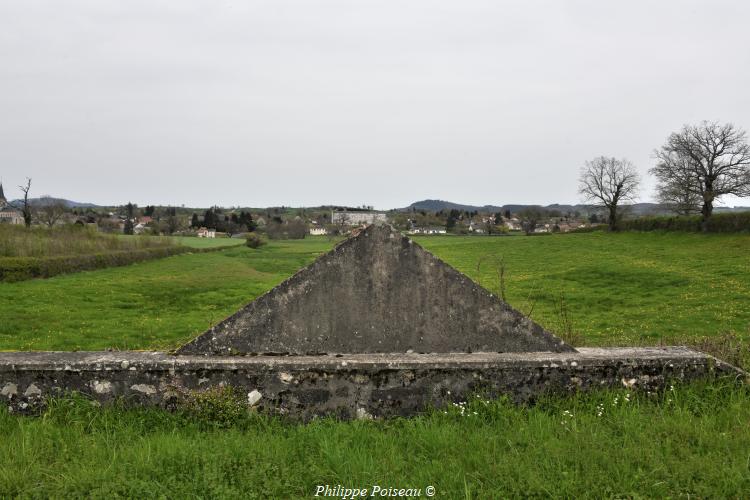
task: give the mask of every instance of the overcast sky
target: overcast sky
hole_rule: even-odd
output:
[[[310,206],[330,203],[394,208],[428,197],[473,204],[579,202],[577,174],[584,161],[598,155],[628,157],[644,175],[641,201],[653,200],[652,153],[674,129],[702,119],[728,121],[750,129],[750,1],[551,1],[327,0],[221,2],[217,1],[0,1],[0,174],[9,198],[20,196],[16,186],[33,177],[32,192],[109,205],[127,202],[186,205]],[[750,204],[750,200],[727,200],[728,204]]]

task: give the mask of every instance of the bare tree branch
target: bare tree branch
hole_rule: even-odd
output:
[[[28,228],[32,225],[32,212],[30,204],[28,199],[31,183],[32,182],[31,178],[27,178],[27,182],[26,186],[18,186],[24,194],[24,196],[21,210],[23,215],[24,221],[25,226]]]

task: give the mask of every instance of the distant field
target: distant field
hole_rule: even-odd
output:
[[[553,331],[566,331],[558,308],[562,295],[573,330],[582,336],[579,345],[616,345],[670,343],[730,332],[748,339],[750,323],[750,236],[646,233],[594,233],[536,237],[421,237],[416,241],[490,290],[498,292],[495,258],[505,258],[507,301]],[[133,265],[17,283],[0,283],[0,350],[144,349],[171,348],[193,337],[285,279],[334,245],[325,238],[308,238],[304,240],[275,241],[256,251],[243,246],[217,253],[182,255]]]

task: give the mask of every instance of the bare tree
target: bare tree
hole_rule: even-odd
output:
[[[32,207],[30,206],[28,198],[31,184],[32,181],[31,178],[27,178],[27,182],[26,186],[18,186],[24,194],[24,196],[21,209],[22,211],[25,226],[28,228],[32,225]]]
[[[172,235],[183,227],[181,218],[173,212],[168,215],[166,219],[165,227],[167,234]],[[239,231],[234,230],[237,225],[231,222],[227,224],[228,228],[226,232],[230,235]],[[231,226],[231,232],[229,227],[229,226]]]
[[[34,205],[36,216],[38,220],[50,227],[54,226],[64,215],[67,207],[62,200],[53,198],[49,196],[42,196]]]
[[[617,231],[617,225],[622,215],[622,206],[636,198],[640,181],[638,173],[632,163],[625,159],[618,159],[611,157],[600,156],[588,161],[581,171],[579,192],[586,200],[606,209],[608,214],[608,226],[610,231]]]
[[[750,147],[747,142],[745,131],[736,127],[730,123],[722,125],[716,122],[704,121],[698,125],[686,125],[678,132],[672,133],[663,146],[654,152],[658,163],[651,171],[659,181],[658,190],[668,195],[670,190],[677,190],[700,200],[704,228],[713,211],[714,202],[723,195],[750,196]]]
[[[337,227],[337,232],[342,235],[347,233],[351,220],[350,215],[346,212],[339,212],[335,214],[338,220]],[[332,223],[334,218],[332,214]]]
[[[518,215],[521,221],[521,226],[527,236],[533,233],[540,221],[544,220],[548,215],[547,211],[540,207],[536,206],[529,206],[520,211]]]

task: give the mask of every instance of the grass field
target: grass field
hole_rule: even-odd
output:
[[[235,246],[245,244],[245,239],[231,238],[204,238],[181,236],[175,236],[170,238],[181,245],[188,246],[194,248],[212,248],[228,246]]]
[[[677,387],[662,394],[630,394],[624,391],[610,391],[542,401],[534,406],[518,408],[501,401],[470,401],[463,414],[455,407],[414,418],[371,422],[337,422],[322,419],[303,426],[249,413],[224,412],[222,419],[188,412],[94,407],[86,399],[59,399],[38,419],[16,417],[0,407],[0,497],[142,497],[285,498],[312,497],[317,485],[416,487],[434,486],[439,498],[551,497],[654,497],[741,498],[750,496],[750,391],[746,388],[720,381]],[[730,331],[747,340],[750,333],[750,235],[593,233],[542,237],[423,237],[418,242],[492,291],[499,292],[497,261],[504,260],[507,301],[554,331],[566,328],[559,311],[561,295],[573,327],[586,345],[642,344],[715,338]],[[220,252],[176,256],[129,266],[16,283],[0,283],[0,350],[35,349],[169,348],[180,344],[278,283],[333,245],[324,238],[299,241],[273,241],[257,251],[241,246]]]
[[[122,267],[58,276],[50,279],[0,284],[0,350],[58,350],[139,349],[172,348],[190,339],[233,312],[256,296],[271,288],[330,248],[332,244],[325,239],[307,239],[299,242],[274,242],[255,251],[241,246],[220,252],[180,255]]]
[[[501,256],[505,261],[506,300],[553,331],[565,333],[566,325],[560,313],[560,300],[563,296],[567,316],[580,345],[631,345],[681,342],[733,332],[746,340],[750,332],[750,235],[712,235],[669,233],[593,233],[538,237],[424,237],[416,241],[490,290],[498,292],[497,261]],[[0,284],[0,350],[144,349],[171,348],[194,336],[285,279],[333,245],[325,237],[272,242],[256,251],[242,246],[218,253],[183,255],[123,267],[59,276],[52,279]]]
[[[678,387],[661,395],[633,395],[622,391],[599,393],[543,402],[529,408],[516,408],[502,401],[469,401],[463,417],[457,408],[409,419],[343,422],[323,420],[300,426],[252,414],[212,422],[184,412],[172,414],[157,410],[100,409],[83,400],[59,400],[39,419],[13,417],[0,408],[0,497],[74,498],[312,498],[317,486],[423,488],[434,486],[438,498],[562,497],[567,498],[746,498],[750,490],[750,393],[745,389],[718,384]]]
[[[677,342],[731,331],[747,339],[750,334],[750,235],[711,235],[661,232],[612,234],[596,233],[533,237],[425,237],[415,239],[424,247],[494,292],[499,293],[498,262],[502,258],[505,263],[506,296],[509,303],[554,331],[565,330],[559,309],[562,297],[573,328],[587,345],[633,345]]]

